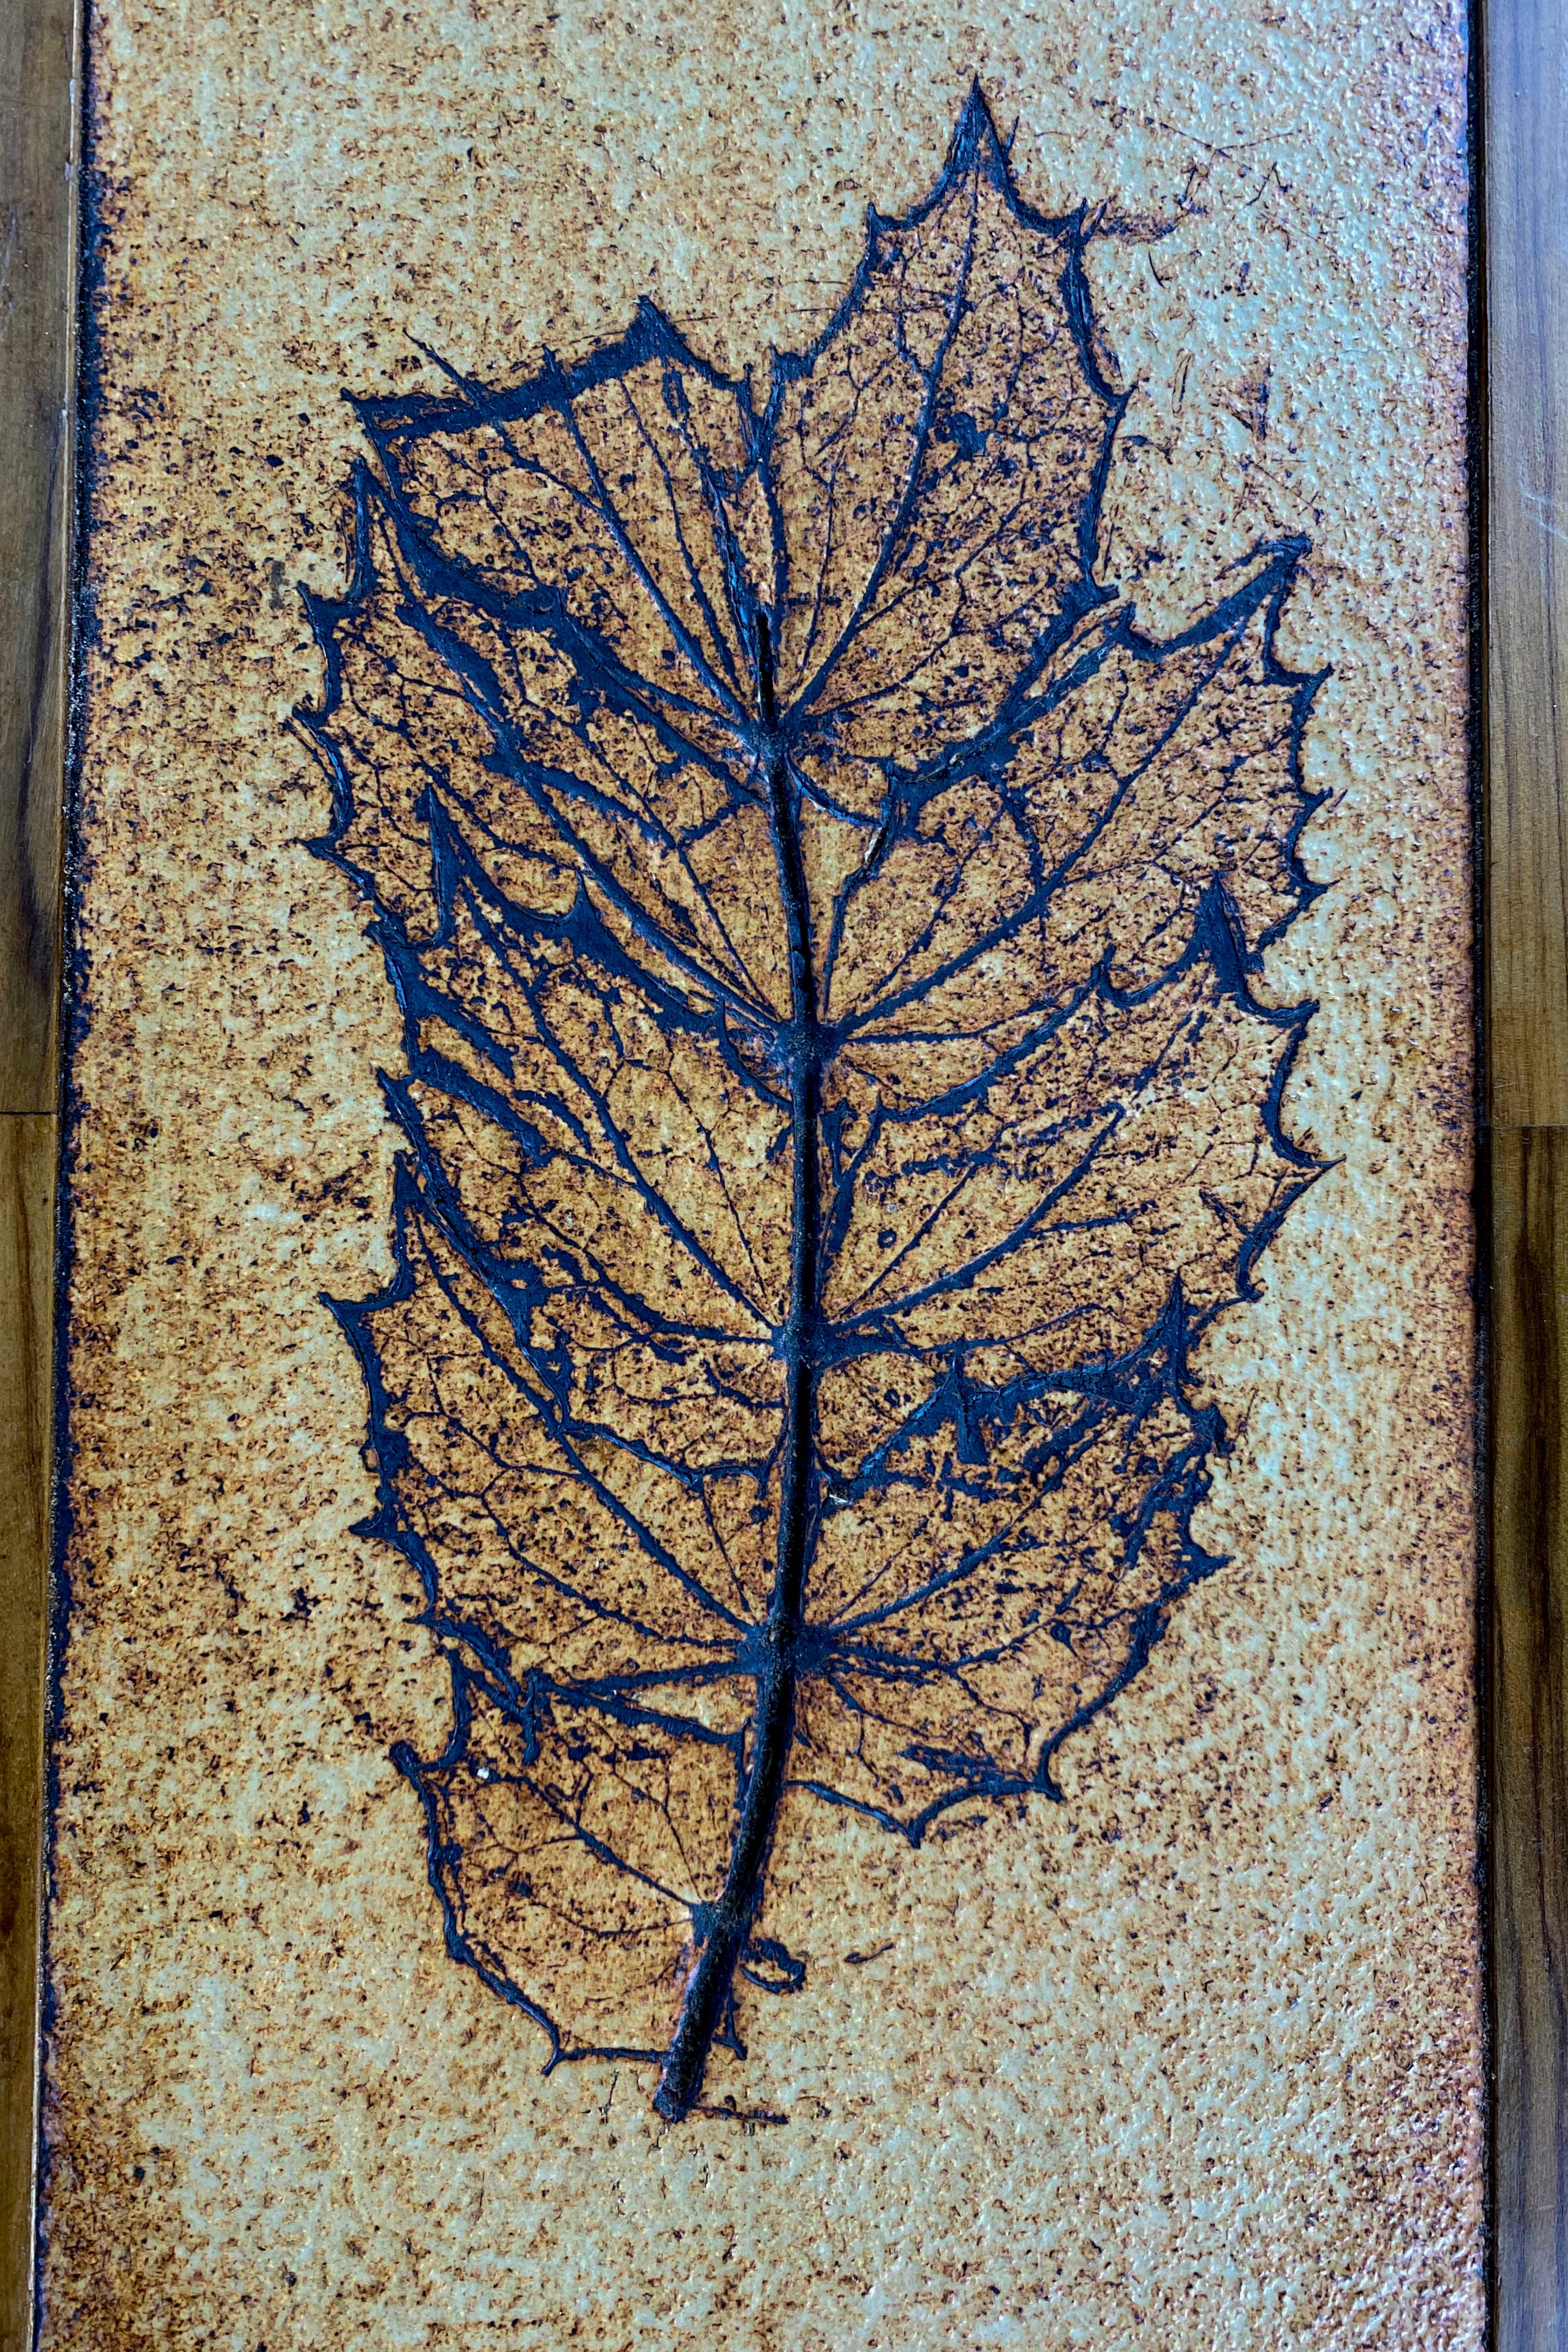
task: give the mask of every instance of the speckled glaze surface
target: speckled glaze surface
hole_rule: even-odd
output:
[[[90,92],[96,205],[75,1006],[66,1532],[50,1967],[44,2343],[120,2347],[662,2345],[689,2335],[725,2351],[1150,2342],[1163,2351],[1481,2344],[1481,2011],[1475,1859],[1470,825],[1467,786],[1465,56],[1460,13],[1380,5],[966,12],[942,23],[859,6],[249,15],[116,3],[93,14]],[[372,908],[310,845],[335,813],[299,708],[327,685],[317,600],[350,588],[355,461],[374,455],[358,402],[515,384],[621,336],[651,297],[705,368],[763,383],[771,348],[800,351],[827,329],[866,247],[864,215],[903,216],[929,194],[977,79],[1032,215],[1084,208],[1084,279],[1107,395],[1125,401],[1101,489],[1093,574],[1152,643],[1191,632],[1289,547],[1272,656],[1293,677],[1326,671],[1301,737],[1305,872],[1326,888],[1262,951],[1261,1005],[1315,1003],[1280,1118],[1295,1147],[1326,1162],[1197,1347],[1195,1394],[1230,1430],[1192,1539],[1226,1563],[1184,1591],[1147,1662],[1110,1704],[1062,1740],[1038,1790],[889,1837],[882,1760],[868,1747],[854,1804],[780,1822],[760,1925],[806,1980],[785,1998],[747,1991],[744,2063],[716,2047],[703,2105],[651,2106],[658,2057],[590,2058],[542,2073],[549,2043],[448,1953],[407,1763],[451,1739],[454,1691],[408,1553],[357,1531],[387,1473],[366,1436],[364,1383],[323,1295],[363,1300],[395,1276],[395,1162],[409,1145],[376,1078],[409,1068]],[[569,2010],[576,1960],[542,1956],[531,1886],[468,1923]],[[655,2047],[672,2021],[637,1977],[637,2030],[578,2035]],[[1248,687],[1222,731],[1249,742],[1268,697]],[[1189,1076],[1194,1123],[1231,1081]]]

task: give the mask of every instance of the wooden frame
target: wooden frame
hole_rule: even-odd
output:
[[[1490,1186],[1489,1351],[1491,1369],[1489,1555],[1485,1675],[1491,1943],[1493,2331],[1497,2352],[1541,2352],[1568,2343],[1568,2026],[1563,2010],[1568,1952],[1568,24],[1549,0],[1490,0],[1482,20],[1480,145],[1485,297],[1478,423],[1486,445],[1482,713],[1487,854],[1485,994]]]
[[[33,2340],[33,2210],[37,2120],[45,1693],[47,1653],[54,1200],[58,1153],[63,783],[66,772],[72,455],[79,18],[75,0],[21,0],[0,15],[0,239],[7,247],[0,388],[0,583],[5,625],[0,628],[0,1386],[9,1401],[0,1446],[0,2346],[22,2352]]]
[[[1491,2250],[1494,2352],[1568,2347],[1568,21],[1552,0],[1489,0],[1477,26],[1477,338],[1479,762],[1484,770],[1483,1003],[1489,1080],[1483,1140],[1482,1235],[1489,1239],[1489,1537],[1483,1633],[1493,2085]],[[24,2352],[33,2338],[32,2256],[47,1646],[52,1240],[58,1115],[61,829],[66,732],[79,26],[75,0],[16,0],[0,19],[0,187],[10,247],[0,445],[0,573],[6,619],[0,645],[0,1365],[13,1406],[0,1447],[0,2348]]]

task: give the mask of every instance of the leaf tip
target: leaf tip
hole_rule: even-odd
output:
[[[955,179],[977,171],[1010,195],[1013,192],[1007,150],[1002,140],[977,74],[973,79],[951,141],[945,175]]]

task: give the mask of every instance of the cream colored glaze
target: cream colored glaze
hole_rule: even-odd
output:
[[[84,961],[73,1201],[71,1615],[56,1833],[46,2344],[444,2347],[1480,2346],[1480,1996],[1475,1887],[1468,813],[1466,778],[1463,19],[1456,7],[1063,7],[936,20],[823,0],[760,19],[564,1],[532,28],[491,5],[408,17],[331,5],[98,9],[92,90],[105,237],[79,871]],[[1154,1662],[1109,1716],[1066,1748],[1063,1806],[955,1831],[910,1856],[847,1818],[816,1827],[810,1872],[776,1891],[795,1946],[865,1963],[828,1966],[748,2018],[754,2074],[788,2126],[664,2128],[642,2069],[565,2069],[441,1947],[416,1804],[385,1756],[397,1738],[433,1752],[445,1678],[414,1614],[411,1578],[348,1529],[368,1504],[363,1397],[320,1290],[361,1295],[386,1273],[390,1139],[373,1077],[397,1028],[345,886],[301,848],[325,803],[289,708],[320,682],[292,583],[343,583],[340,489],[360,445],[342,391],[435,381],[412,338],[491,380],[616,333],[650,291],[703,351],[733,366],[812,334],[848,280],[863,212],[902,209],[932,177],[972,75],[1004,124],[1025,193],[1047,210],[1103,202],[1091,277],[1123,380],[1133,386],[1102,564],[1158,631],[1205,608],[1258,539],[1304,530],[1314,541],[1280,640],[1302,669],[1332,662],[1307,740],[1309,781],[1334,793],[1303,846],[1332,888],[1272,954],[1269,982],[1323,1001],[1288,1100],[1291,1129],[1342,1161],[1294,1213],[1207,1350],[1213,1389],[1240,1426],[1201,1528],[1233,1564],[1185,1602]]]

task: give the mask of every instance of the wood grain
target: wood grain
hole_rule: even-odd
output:
[[[1487,13],[1485,140],[1489,459],[1489,1052],[1492,1113],[1500,1124],[1541,1127],[1568,1123],[1568,20],[1555,0],[1496,0]]]
[[[46,1114],[55,1109],[59,919],[59,818],[66,683],[65,567],[69,498],[70,289],[71,286],[73,0],[26,0],[0,13],[0,341],[6,392],[0,412],[0,1110]]]
[[[1568,1342],[1568,27],[1552,0],[1492,0],[1484,22],[1487,480],[1488,1038],[1492,1118],[1492,1488],[1488,1654],[1494,2072],[1492,2123],[1494,2342],[1496,2352],[1546,2352],[1568,2345],[1568,1540],[1564,1526],[1564,1395]]]
[[[1493,1733],[1491,1764],[1495,2107],[1494,2201],[1497,2352],[1542,2352],[1568,2343],[1568,2009],[1563,1994],[1568,1950],[1568,1587],[1563,1573],[1568,1467],[1568,1132],[1500,1130],[1494,1139],[1492,1337],[1495,1368],[1492,1569],[1489,1655]]]
[[[29,2341],[31,2207],[35,2135],[43,1735],[43,1662],[46,1649],[50,1432],[50,1313],[57,1120],[52,1117],[0,1118],[0,1351],[8,1402],[5,1443],[0,1447],[0,2344],[9,2352]]]
[[[48,1604],[51,1307],[58,1085],[61,812],[66,737],[74,231],[75,12],[73,0],[23,0],[0,14],[0,1381],[8,1406],[0,1427],[0,2347],[19,2352],[31,2342],[34,2166],[37,2133],[44,1701]]]

